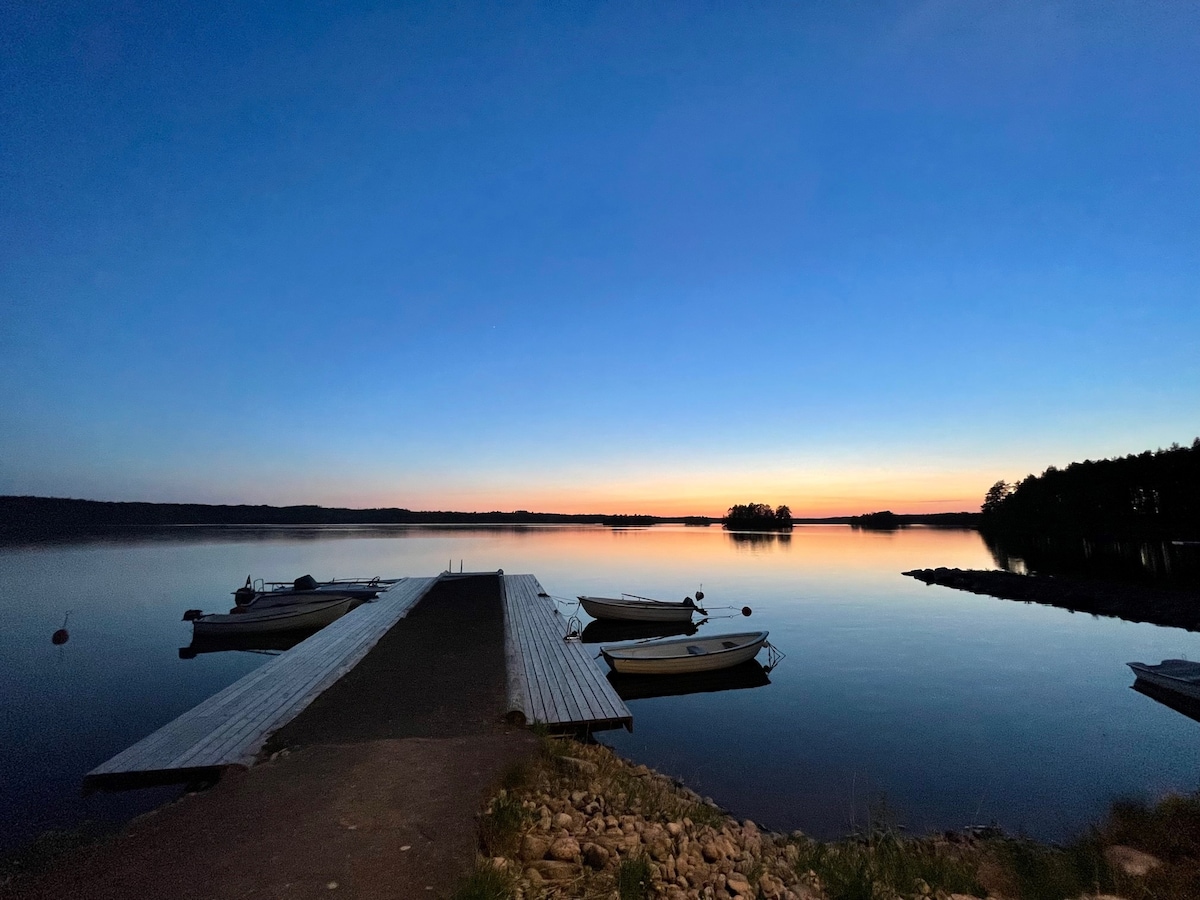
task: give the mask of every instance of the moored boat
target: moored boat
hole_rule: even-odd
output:
[[[709,671],[731,667],[753,659],[767,642],[768,631],[727,634],[641,642],[637,644],[620,646],[602,646],[600,651],[605,660],[615,672],[633,674],[676,674]]]
[[[1156,686],[1193,699],[1200,700],[1200,662],[1177,659],[1168,659],[1157,665],[1149,665],[1138,662],[1127,663],[1138,678]]]
[[[319,582],[310,575],[304,575],[291,582],[252,582],[248,575],[245,585],[233,592],[236,604],[240,606],[253,606],[260,608],[318,601],[335,596],[351,596],[361,600],[373,599],[400,579],[363,578],[359,579],[347,579]]]
[[[339,618],[361,601],[357,598],[348,596],[334,597],[306,603],[296,603],[278,607],[240,609],[229,614],[192,615],[198,611],[185,612],[185,621],[193,622],[193,634],[209,636],[311,630],[322,628]]]
[[[595,619],[610,620],[660,622],[677,622],[690,621],[694,612],[706,613],[690,596],[679,602],[661,601],[629,594],[622,594],[620,598],[611,598],[587,596],[579,596],[578,600],[585,611]],[[703,599],[703,594],[698,592],[697,599]]]

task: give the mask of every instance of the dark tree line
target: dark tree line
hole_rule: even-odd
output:
[[[989,489],[982,505],[984,530],[1105,535],[1140,535],[1173,538],[1200,538],[1200,437],[1189,447],[1174,445],[1168,449],[1111,459],[1072,463],[1062,470],[1052,466],[1039,476],[1030,475],[1015,485],[1000,480]]]
[[[65,531],[89,528],[123,526],[215,525],[373,525],[396,524],[568,524],[651,525],[661,522],[682,521],[681,517],[538,513],[524,510],[501,512],[416,511],[400,508],[350,509],[310,505],[279,507],[260,505],[220,505],[99,501],[21,496],[0,496],[0,531]]]
[[[769,504],[755,503],[730,506],[722,526],[731,530],[771,531],[790,530],[793,526],[792,515],[789,507],[783,504],[773,509]]]

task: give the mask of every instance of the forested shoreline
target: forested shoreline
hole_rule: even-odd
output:
[[[982,507],[982,531],[1107,536],[1154,537],[1185,540],[1200,540],[1200,436],[1188,447],[1176,446],[1118,458],[1070,463],[1064,470],[1051,466],[1039,476],[1030,475],[1014,485],[999,480],[989,489]]]

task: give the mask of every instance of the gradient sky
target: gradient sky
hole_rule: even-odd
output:
[[[788,502],[797,514],[976,509],[990,483],[1071,462],[1187,442],[1200,433],[1200,8],[1192,3],[946,3],[198,3],[194,5],[9,2],[0,14],[0,491],[96,499],[717,514],[734,502]]]

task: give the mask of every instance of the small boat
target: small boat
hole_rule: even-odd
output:
[[[1127,664],[1134,672],[1137,678],[1178,694],[1194,699],[1200,700],[1200,663],[1181,659],[1168,659],[1157,665],[1149,665],[1138,662],[1132,662]]]
[[[357,598],[348,596],[335,597],[306,603],[295,603],[284,606],[259,609],[253,608],[238,608],[229,614],[203,614],[198,610],[190,610],[184,614],[184,620],[193,622],[193,635],[208,636],[311,630],[322,628],[339,618],[361,601]]]
[[[325,599],[327,595],[353,596],[361,600],[371,599],[400,579],[367,578],[319,582],[310,575],[305,575],[290,582],[264,582],[260,580],[252,582],[248,575],[245,585],[234,591],[235,603],[239,606],[254,606],[261,608]]]
[[[661,601],[629,594],[622,594],[620,598],[610,598],[586,596],[579,596],[578,599],[584,610],[595,619],[631,621],[662,622],[675,622],[690,621],[694,612],[699,612],[703,615],[707,614],[690,596],[679,602]],[[703,600],[703,594],[697,591],[697,600]]]
[[[768,631],[649,641],[631,645],[602,646],[600,652],[613,671],[625,674],[676,674],[709,671],[731,667],[753,659],[766,643]]]

